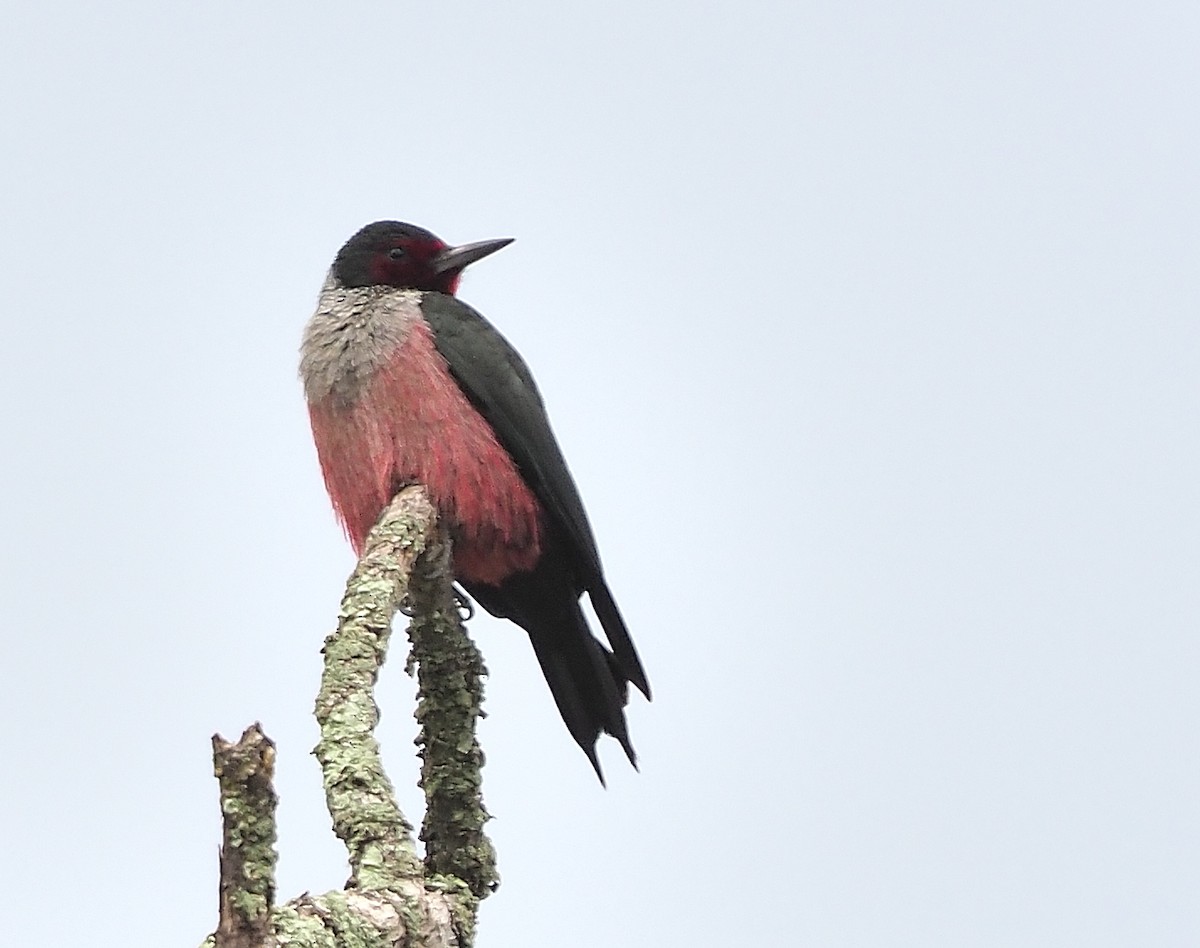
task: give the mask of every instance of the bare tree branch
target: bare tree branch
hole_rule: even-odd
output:
[[[397,495],[371,533],[343,597],[337,630],[325,641],[325,667],[315,710],[322,735],[314,752],[320,762],[333,828],[347,848],[352,873],[344,891],[297,898],[271,911],[274,888],[274,793],[270,781],[275,749],[256,724],[233,746],[214,736],[214,761],[220,781],[226,836],[222,850],[221,927],[205,941],[205,948],[293,948],[385,945],[400,948],[469,948],[473,940],[478,902],[498,885],[493,847],[481,830],[487,818],[480,794],[482,754],[475,737],[485,671],[481,657],[466,633],[452,599],[448,543],[423,488],[411,487]],[[373,733],[380,715],[372,693],[387,652],[393,618],[404,601],[412,607],[412,658],[419,666],[419,706],[426,813],[422,834],[427,847],[424,862],[418,855],[410,824],[399,809]]]
[[[410,666],[415,663],[418,669],[419,701],[416,717],[421,726],[418,743],[421,747],[422,766],[421,785],[426,795],[426,811],[420,838],[425,843],[425,869],[430,876],[448,876],[464,882],[476,899],[483,899],[499,886],[494,849],[482,829],[489,818],[481,797],[483,753],[476,739],[476,720],[482,716],[482,679],[487,675],[482,656],[466,632],[452,593],[447,545],[441,545],[446,554],[440,561],[426,555],[413,577],[410,593],[413,617],[408,630],[411,644]]]
[[[270,934],[270,913],[273,906],[276,831],[275,814],[277,800],[272,783],[276,747],[256,723],[245,731],[237,743],[228,743],[217,734],[212,738],[214,769],[220,788],[223,818],[222,845],[220,859],[220,897],[219,922],[215,937],[216,948],[262,948]]]
[[[412,836],[412,827],[400,811],[383,765],[374,731],[380,715],[372,692],[387,653],[393,618],[408,593],[409,579],[416,561],[434,535],[436,515],[423,491],[411,487],[396,497],[373,530],[348,584],[342,601],[337,630],[326,640],[324,670],[315,711],[322,735],[314,751],[322,767],[327,803],[335,831],[348,847],[351,871],[348,887],[378,889],[421,878],[422,868]]]

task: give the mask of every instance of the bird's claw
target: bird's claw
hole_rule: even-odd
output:
[[[452,586],[452,596],[461,621],[466,622],[471,620],[475,614],[475,605],[465,591],[464,591],[456,584]]]

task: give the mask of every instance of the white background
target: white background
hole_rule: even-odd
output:
[[[3,687],[0,691],[0,943],[15,946],[196,944],[215,923],[219,820],[208,738],[259,720],[279,744],[280,898],[341,886],[347,869],[324,812],[311,714],[322,644],[352,561],[324,497],[296,375],[298,337],[337,246],[366,221],[411,220],[454,242],[515,235],[517,243],[469,272],[461,294],[502,328],[533,366],[595,525],[611,581],[645,659],[657,700],[629,708],[641,775],[607,742],[605,792],[559,721],[522,632],[484,617],[471,624],[489,662],[486,791],[505,884],[483,908],[480,945],[1193,946],[1200,930],[1198,486],[1200,14],[1194,3],[739,3],[734,4],[86,3],[10,4],[0,38],[0,274],[3,280]],[[380,685],[386,758],[411,816],[418,817],[408,681],[399,642]]]

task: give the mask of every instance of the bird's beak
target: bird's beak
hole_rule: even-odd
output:
[[[513,242],[514,238],[503,238],[476,242],[455,247],[449,247],[437,254],[431,261],[434,273],[439,274],[459,272],[471,264],[499,250]]]

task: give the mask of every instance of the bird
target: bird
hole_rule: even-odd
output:
[[[301,340],[300,373],[320,467],[334,511],[356,553],[361,554],[367,535],[393,497],[408,485],[423,485],[451,537],[454,578],[487,612],[524,628],[563,722],[604,785],[596,747],[602,732],[616,738],[634,769],[638,764],[625,715],[630,683],[649,700],[652,688],[603,571],[597,543],[578,490],[554,434],[540,391],[522,356],[486,318],[456,296],[464,268],[513,243],[510,237],[451,246],[421,226],[389,220],[370,223],[351,236],[336,254]],[[608,644],[592,634],[581,604],[586,592]]]

